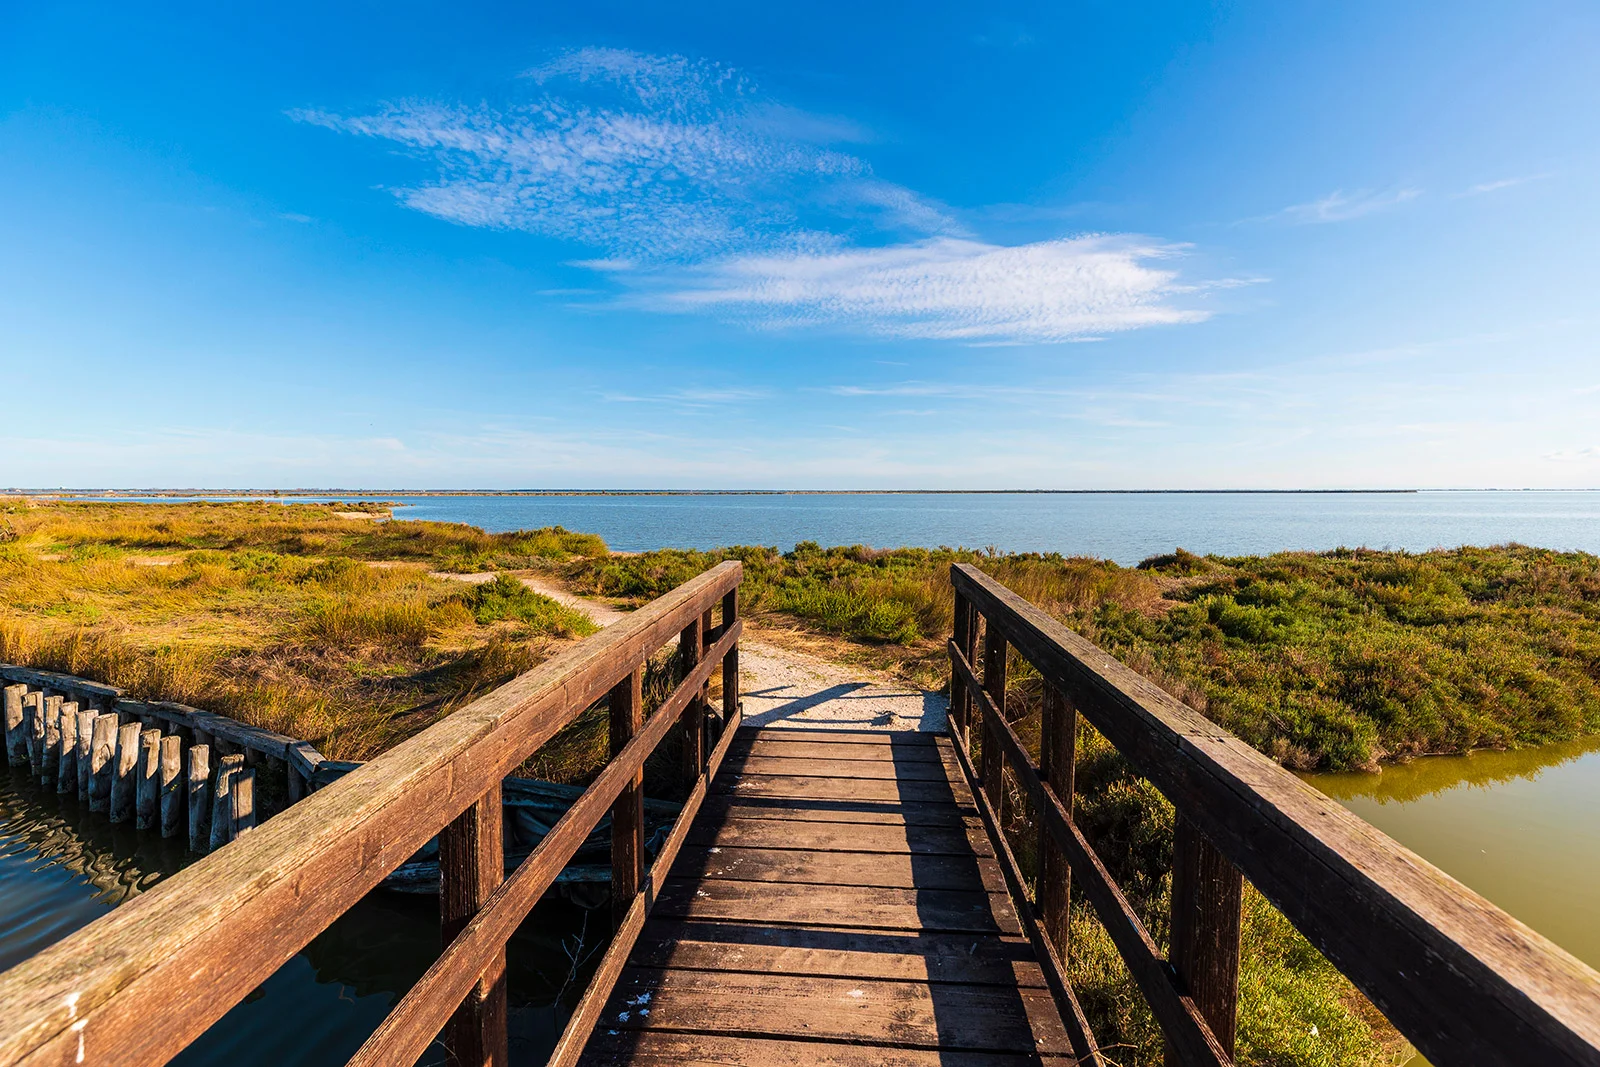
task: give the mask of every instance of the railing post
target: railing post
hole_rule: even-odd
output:
[[[644,851],[643,772],[641,768],[617,797],[612,809],[612,871],[611,892],[615,924],[620,924],[632,905],[642,883]],[[635,669],[610,692],[610,754],[615,758],[643,724],[644,716],[642,693],[643,665]],[[695,625],[696,640],[699,632],[698,621]]]
[[[1004,636],[991,620],[987,620],[984,630],[984,664],[983,685],[1002,721],[1006,718],[1005,703],[1007,680],[1007,643]],[[998,827],[1004,828],[1003,798],[1003,760],[998,742],[989,736],[997,722],[984,732],[981,765],[982,784],[993,808]]]
[[[1242,897],[1242,875],[1189,820],[1179,814],[1175,826],[1170,961],[1183,987],[1188,991],[1221,1047],[1232,1056],[1236,1033]],[[1174,1067],[1180,1062],[1169,1047],[1165,1062]]]
[[[963,594],[956,590],[954,597],[954,610],[953,637],[954,643],[970,665],[973,627],[969,603]],[[950,702],[950,717],[963,735],[967,732],[970,695],[967,690],[964,678],[952,662]]]
[[[733,722],[739,707],[739,666],[738,647],[736,642],[724,656],[722,668],[723,706],[722,729],[726,729],[729,723]],[[725,633],[738,620],[738,586],[723,596],[722,605],[723,629]]]
[[[1043,693],[1041,732],[1041,776],[1071,816],[1075,787],[1075,759],[1077,728],[1077,709],[1053,682],[1046,681]],[[1037,892],[1044,931],[1063,960],[1068,954],[1070,915],[1070,866],[1042,815],[1039,821],[1039,851],[1041,862]]]
[[[441,932],[444,945],[453,941],[504,879],[501,784],[497,781],[482,797],[449,824],[439,835]],[[445,1030],[445,1045],[455,1067],[505,1067],[509,1057],[508,1049],[505,951],[502,945],[468,996],[456,1010]]]
[[[686,790],[692,789],[704,767],[704,730],[705,702],[701,693],[697,693],[688,703],[682,714],[682,770]],[[685,676],[699,665],[704,649],[704,635],[703,620],[697,619],[681,631],[679,646],[681,668]]]

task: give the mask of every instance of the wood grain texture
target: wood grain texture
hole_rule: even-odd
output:
[[[630,1064],[650,1067],[893,1067],[1073,1067],[1074,1059],[1032,1054],[980,1053],[914,1049],[872,1044],[860,1045],[715,1034],[644,1030],[600,1031],[586,1051],[584,1063],[602,1067]]]
[[[76,1057],[81,1039],[86,1059],[162,1063],[185,1046],[512,769],[703,611],[739,583],[741,565],[729,560],[471,704],[284,811],[233,845],[208,856],[0,976],[0,1012],[8,1022],[0,1037],[0,1062],[57,1062]],[[147,1025],[152,1016],[165,1020],[160,1028]]]
[[[957,564],[951,581],[1047,680],[1059,686],[1076,707],[1187,818],[1435,1063],[1600,1065],[1600,974],[1370,826],[976,569]]]

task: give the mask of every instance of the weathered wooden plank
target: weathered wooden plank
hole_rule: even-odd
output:
[[[14,683],[5,686],[0,696],[0,708],[3,712],[5,749],[9,767],[26,767],[28,760],[28,748],[24,707],[24,698],[28,690],[26,684]]]
[[[672,876],[684,878],[717,878],[729,880],[927,889],[959,889],[977,892],[1005,892],[1004,882],[993,860],[972,855],[887,854],[881,853],[701,846],[685,849]]]
[[[1073,1067],[1073,1059],[1025,1054],[937,1051],[870,1044],[856,1044],[649,1030],[597,1031],[580,1062],[587,1067],[608,1067],[626,1065],[644,1067],[883,1067]]]
[[[236,840],[245,833],[255,829],[257,824],[257,812],[255,798],[256,768],[244,767],[237,770],[231,778],[229,793],[230,822],[229,839]]]
[[[811,1040],[869,1043],[937,1050],[993,1051],[1061,1055],[1071,1053],[1066,1036],[1049,994],[1036,989],[864,979],[629,968],[624,972],[598,1024],[605,1029],[704,1031],[748,1036],[801,1037]]]
[[[243,755],[235,752],[223,755],[217,762],[217,767],[212,786],[212,809],[208,850],[213,853],[231,841],[233,828],[231,789],[233,777],[243,770]]]
[[[612,859],[611,895],[614,923],[619,925],[626,916],[643,880],[645,864],[644,847],[643,768],[642,763],[620,792],[611,809],[612,825],[611,843]],[[641,664],[611,691],[609,698],[609,743],[611,760],[617,759],[644,723],[644,705],[642,689],[644,669]],[[693,640],[694,659],[688,668],[691,674],[699,656],[698,630],[696,625]],[[700,701],[697,694],[689,700],[690,709]],[[698,765],[698,750],[693,758]]]
[[[1079,710],[1211,840],[1309,939],[1359,986],[1406,1036],[1433,1062],[1588,1064],[1600,1063],[1600,975],[1127,668],[1097,647],[972,568],[957,565],[951,581],[1001,626],[1029,662],[1063,689]]]
[[[771,926],[739,923],[682,921],[660,918],[651,921],[633,949],[631,963],[647,967],[774,974],[872,978],[1045,988],[1044,978],[1027,942],[1021,938],[991,935],[912,932],[896,934],[837,928]]]
[[[1180,815],[1176,821],[1174,846],[1169,959],[1181,985],[1192,998],[1223,1050],[1232,1055],[1236,1036],[1241,933],[1242,879],[1238,871],[1201,834],[1190,820]],[[1168,1048],[1169,1067],[1179,1067],[1183,1061],[1176,1050]]]
[[[863,853],[971,855],[992,856],[988,841],[981,828],[939,826],[814,822],[759,819],[733,819],[717,825],[710,820],[699,822],[690,832],[689,843],[711,847],[741,846],[748,848],[850,851]]]
[[[89,810],[94,813],[108,813],[110,809],[116,757],[118,721],[114,714],[96,715],[91,733],[89,796]]]
[[[57,794],[75,795],[78,788],[77,749],[78,705],[74,702],[65,702],[61,707],[58,725],[59,737],[59,754],[55,780]]]
[[[797,821],[964,827],[980,825],[972,809],[945,804],[891,804],[845,801],[820,801],[799,797],[735,797],[722,795],[709,797],[702,811],[707,824],[734,819],[759,819]]]
[[[880,747],[901,746],[936,747],[940,740],[939,735],[912,731],[854,730],[819,730],[802,728],[778,727],[752,728],[746,728],[745,735],[752,740],[867,745]]]
[[[1075,789],[1077,719],[1076,710],[1057,686],[1047,682],[1044,686],[1041,721],[1041,751],[1039,776],[1053,791],[1070,817]],[[1038,822],[1040,867],[1037,895],[1044,932],[1058,952],[1065,958],[1068,953],[1070,918],[1070,870],[1065,858],[1042,819]]]
[[[938,765],[946,758],[937,747],[925,745],[878,745],[846,744],[801,740],[786,740],[764,732],[760,736],[742,735],[736,741],[729,757],[748,756],[798,758],[840,761],[848,763],[863,762],[892,762],[898,764],[924,763]]]
[[[393,1062],[411,1062],[423,1051],[442,1023],[439,1006],[460,999],[493,954],[502,950],[508,938],[546,891],[602,816],[614,803],[667,733],[680,722],[678,716],[717,663],[716,657],[739,639],[741,627],[737,622],[720,639],[713,656],[701,662],[694,673],[682,681],[617,756],[613,758],[510,877],[506,878],[460,935],[453,940],[350,1061],[351,1067],[386,1067]],[[649,653],[641,648],[630,662],[638,665]],[[613,668],[605,676],[620,682],[631,670],[619,677]]]
[[[904,782],[858,779],[819,779],[802,776],[745,774],[736,776],[724,774],[714,783],[714,791],[720,794],[739,797],[754,796],[794,797],[818,800],[850,800],[913,804],[952,803],[970,804],[970,796],[964,786],[956,789],[946,782]]]
[[[750,755],[730,757],[727,773],[738,775],[804,776],[814,778],[932,782],[950,783],[951,776],[944,763],[882,761],[842,761],[826,758],[808,758],[785,756]]]
[[[54,784],[61,757],[61,734],[60,719],[64,701],[60,695],[47,695],[42,703],[43,731],[40,753],[40,766],[38,774],[41,785],[48,787]]]
[[[88,805],[90,794],[90,782],[92,771],[92,758],[94,725],[99,713],[91,708],[79,710],[77,717],[76,742],[77,795],[80,803]]]
[[[1021,931],[1007,895],[953,891],[726,881],[718,880],[691,881],[668,880],[655,907],[659,915],[690,919],[845,926],[885,929],[1017,934]]]

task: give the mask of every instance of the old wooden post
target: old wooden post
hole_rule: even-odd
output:
[[[1179,814],[1175,826],[1170,963],[1223,1049],[1232,1055],[1236,1034],[1242,893],[1242,876],[1190,821]],[[1180,1062],[1169,1047],[1166,1062],[1174,1067]]]
[[[209,787],[210,773],[209,746],[202,744],[190,745],[188,756],[186,793],[188,811],[189,851],[202,854],[206,852],[209,842],[211,804]]]
[[[705,704],[699,692],[689,701],[682,714],[682,765],[686,788],[692,789],[704,765],[704,726]],[[703,631],[701,621],[696,619],[680,633],[679,652],[683,672],[686,676],[698,665],[703,654]],[[611,720],[612,754],[619,750],[616,743],[618,736],[617,704],[613,703]],[[624,741],[632,735],[633,727],[626,727],[622,736]],[[613,900],[617,899],[613,882]],[[616,697],[617,690],[613,690],[612,697]]]
[[[991,698],[999,720],[983,733],[981,779],[997,821],[1003,828],[1004,822],[1003,759],[999,744],[992,739],[998,737],[1000,725],[1005,721],[1006,709],[1007,667],[1007,643],[1004,636],[990,619],[984,627],[984,660],[983,687]]]
[[[76,732],[77,740],[77,793],[80,803],[89,804],[94,724],[100,714],[91,707],[78,711]]]
[[[45,697],[43,704],[43,735],[40,766],[38,776],[42,786],[48,787],[54,784],[60,760],[60,716],[64,701],[58,694]]]
[[[1047,681],[1043,692],[1041,734],[1041,777],[1050,787],[1070,815],[1074,806],[1077,709],[1055,684]],[[1070,868],[1046,821],[1041,816],[1039,843],[1041,866],[1037,893],[1044,931],[1063,960],[1067,958],[1070,917]]]
[[[143,730],[140,735],[136,795],[136,828],[140,830],[150,830],[159,827],[160,779],[160,757],[161,731],[157,728]]]
[[[969,701],[970,697],[963,676],[952,661],[949,713],[951,720],[964,735],[967,730]],[[969,635],[972,623],[965,596],[958,591],[954,595],[954,617],[952,638],[958,649],[971,665],[971,659]]]
[[[27,755],[30,772],[35,778],[40,774],[42,764],[44,732],[42,706],[45,694],[41,691],[29,691],[24,697],[25,730],[27,739]]]
[[[166,839],[176,838],[182,833],[185,791],[182,770],[182,738],[174,733],[161,738],[159,758],[160,765],[159,782],[159,803],[161,836]]]
[[[723,705],[723,730],[732,722],[739,708],[739,662],[738,647],[735,643],[724,656],[722,667]],[[731,628],[738,619],[738,592],[736,587],[723,596],[722,613],[724,632]]]
[[[498,782],[447,826],[439,836],[441,935],[446,945],[455,939],[504,878],[502,789]],[[443,1037],[452,1062],[460,1067],[506,1067],[509,1055],[508,1047],[505,950],[503,944],[448,1024]]]
[[[110,799],[110,819],[114,824],[132,820],[135,814],[137,791],[137,772],[139,760],[139,743],[142,727],[137,721],[131,721],[117,728],[117,747]]]
[[[57,794],[76,795],[78,788],[77,749],[78,707],[76,703],[64,703],[61,708],[59,723],[59,754],[56,773]]]
[[[230,839],[237,839],[240,835],[256,826],[255,789],[256,769],[246,767],[235,772],[230,783]]]
[[[27,764],[27,740],[25,731],[24,698],[28,688],[24,685],[11,683],[3,688],[3,712],[5,749],[9,766],[21,767]]]
[[[633,903],[643,879],[643,775],[641,767],[619,795],[612,808],[612,876],[611,889],[614,921],[619,924]],[[643,724],[644,718],[642,694],[643,667],[639,666],[609,692],[609,737],[611,758],[615,758]]]
[[[115,766],[118,724],[115,714],[98,715],[94,721],[91,733],[90,775],[88,786],[89,811],[96,813],[109,813]]]
[[[222,756],[218,761],[213,790],[209,845],[209,850],[214,851],[231,841],[232,817],[231,785],[233,777],[243,768],[244,757],[238,753],[231,753]]]

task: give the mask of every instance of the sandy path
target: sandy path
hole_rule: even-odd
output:
[[[947,703],[944,695],[898,684],[874,674],[747,638],[740,645],[741,702],[747,724],[764,727],[807,729],[867,729],[936,732],[945,730]],[[586,614],[602,628],[625,618],[628,613],[572,593],[545,579],[524,577],[521,582],[529,588]],[[492,573],[463,575],[440,573],[438,577],[475,583],[492,580]]]

